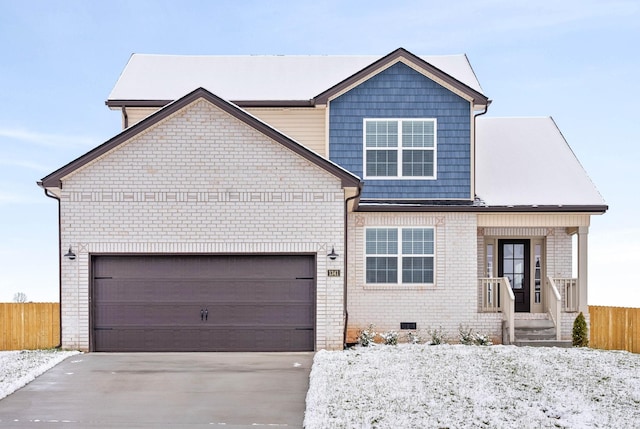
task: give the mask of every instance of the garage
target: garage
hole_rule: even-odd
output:
[[[101,255],[91,257],[91,334],[91,349],[95,351],[115,352],[152,351],[313,351],[315,342],[315,257],[311,255]]]

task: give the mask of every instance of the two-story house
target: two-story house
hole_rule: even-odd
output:
[[[547,323],[553,339],[570,339],[572,323],[579,310],[587,314],[587,243],[590,217],[608,209],[551,118],[491,118],[485,115],[490,105],[465,55],[421,57],[400,48],[385,56],[192,56],[132,55],[106,103],[122,113],[123,132],[39,181],[47,196],[59,200],[60,224],[62,346],[95,351],[288,350],[338,349],[355,340],[356,332],[372,324],[380,331],[424,331],[440,328],[453,338],[461,325],[491,336],[495,341],[515,342],[518,324]],[[577,276],[572,271],[574,252],[577,256]]]

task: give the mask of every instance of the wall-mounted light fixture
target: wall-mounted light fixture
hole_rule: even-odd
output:
[[[339,256],[335,251],[334,247],[332,247],[331,254],[330,252],[327,256],[332,260],[334,260]]]
[[[70,245],[68,252],[63,256],[70,260],[74,260],[76,259],[76,255],[72,250],[71,246]]]

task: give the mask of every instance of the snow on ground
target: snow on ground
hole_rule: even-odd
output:
[[[330,428],[637,428],[640,421],[640,355],[625,352],[584,349],[540,348],[506,346],[487,347],[455,345],[402,345],[359,348],[336,352],[321,351],[316,354],[310,378],[305,421],[305,429]]]
[[[59,363],[68,357],[80,353],[76,351],[61,351],[51,349],[51,350],[6,351],[0,351],[0,400],[27,384],[46,371]]]

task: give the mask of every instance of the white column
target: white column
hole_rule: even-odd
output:
[[[578,293],[579,309],[585,316],[588,315],[588,234],[589,226],[581,226],[578,229],[578,285],[579,292]]]

